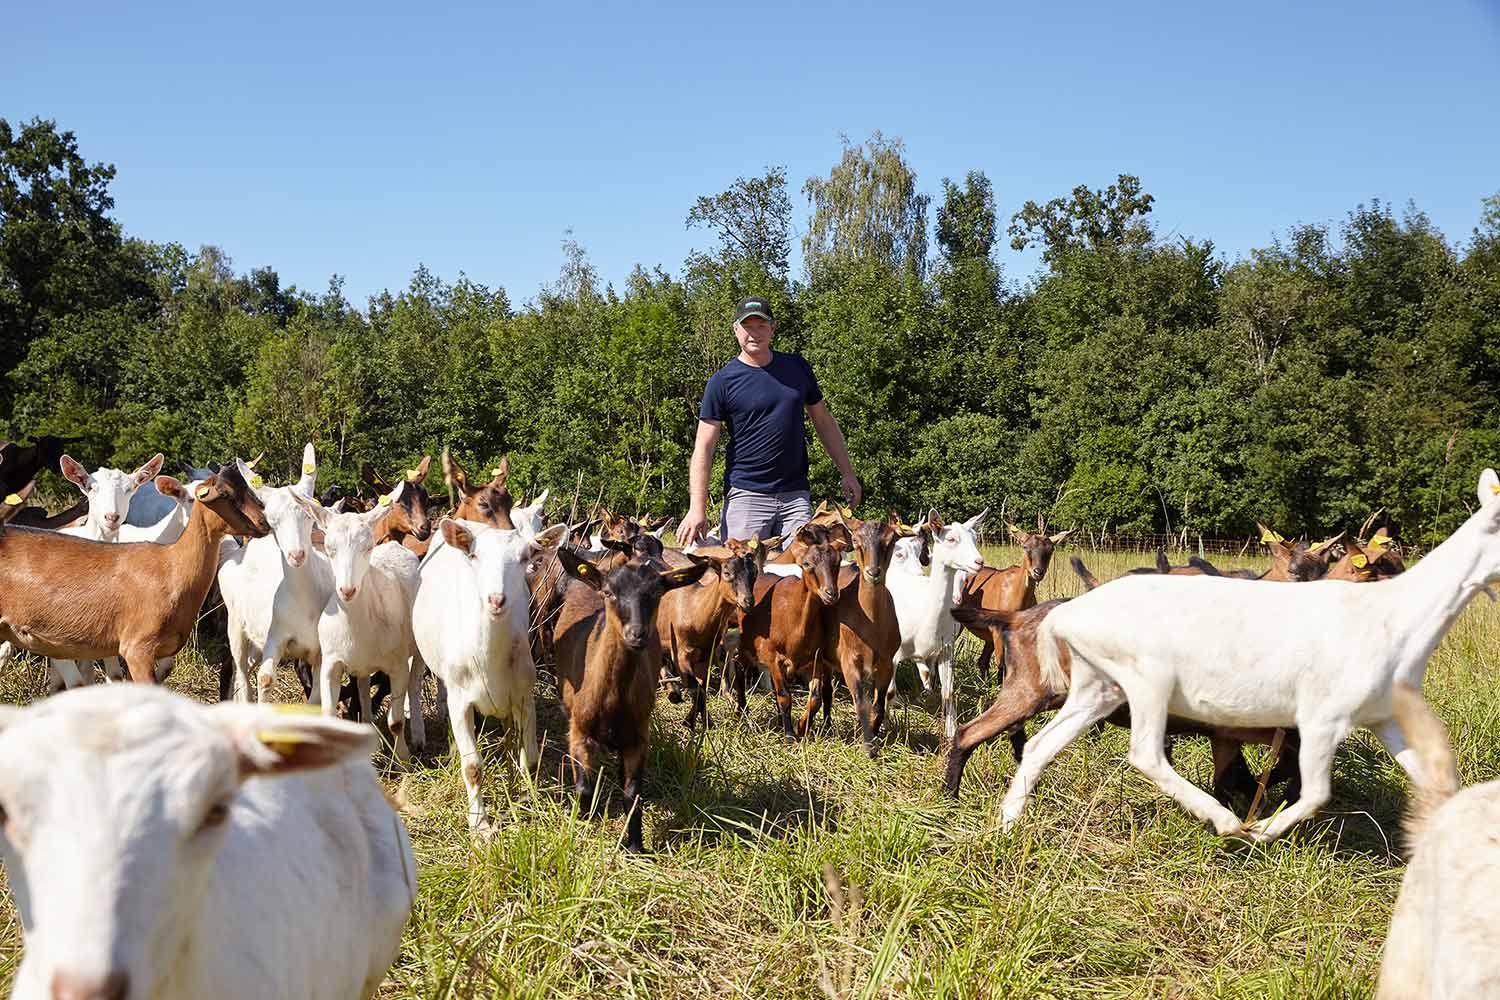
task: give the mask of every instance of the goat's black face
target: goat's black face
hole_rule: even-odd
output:
[[[409,483],[402,497],[401,505],[410,525],[412,534],[421,542],[429,539],[433,530],[431,498],[422,486]]]
[[[739,552],[723,564],[720,571],[727,581],[736,606],[741,612],[747,612],[752,609],[754,601],[754,585],[759,573],[760,565],[764,558],[764,549],[760,549],[758,553],[747,551]]]
[[[1328,570],[1327,556],[1312,552],[1303,542],[1298,542],[1288,556],[1287,573],[1291,580],[1306,582],[1321,578]]]
[[[655,634],[654,624],[660,600],[665,591],[696,582],[712,564],[711,560],[688,556],[692,563],[686,567],[660,570],[655,563],[642,559],[632,559],[603,577],[593,563],[565,549],[559,549],[559,558],[567,574],[597,590],[603,598],[607,620],[619,633],[626,647],[634,652],[645,649]]]

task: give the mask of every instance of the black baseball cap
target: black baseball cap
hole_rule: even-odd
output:
[[[774,324],[774,319],[769,304],[765,299],[757,297],[743,299],[739,304],[734,315],[734,324],[738,325],[746,318],[750,316],[759,316]]]

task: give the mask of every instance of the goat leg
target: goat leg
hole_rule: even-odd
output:
[[[627,818],[624,845],[626,851],[632,853],[644,853],[644,847],[642,826],[644,806],[641,796],[641,785],[646,749],[644,743],[621,753],[621,775]]]
[[[1063,698],[1046,693],[1036,682],[1028,682],[1018,673],[1011,673],[995,702],[979,716],[960,728],[950,748],[945,777],[945,790],[950,797],[957,798],[966,762],[975,750],[1006,732],[1019,730],[1022,735],[1021,744],[1024,751],[1024,722],[1042,711],[1056,707]]]

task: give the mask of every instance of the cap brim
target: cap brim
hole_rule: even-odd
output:
[[[736,324],[741,323],[744,319],[756,316],[763,318],[768,322],[774,322],[773,317],[767,312],[756,310],[751,310],[739,315],[735,321]]]

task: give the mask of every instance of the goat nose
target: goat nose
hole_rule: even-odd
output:
[[[288,562],[294,567],[298,567],[302,565],[306,557],[306,552],[302,549],[297,549],[288,553],[287,558]]]
[[[52,1000],[124,1000],[128,996],[129,984],[127,975],[122,972],[113,972],[101,979],[93,980],[77,977],[65,972],[58,972],[53,978],[50,991]]]
[[[121,516],[117,513],[109,513],[102,516],[105,523],[111,527],[117,527],[121,520]]]
[[[355,596],[356,588],[352,587],[341,587],[337,588],[340,595],[346,601],[351,599]]]
[[[492,594],[487,595],[487,604],[492,613],[498,613],[504,609],[505,603],[505,594]]]

